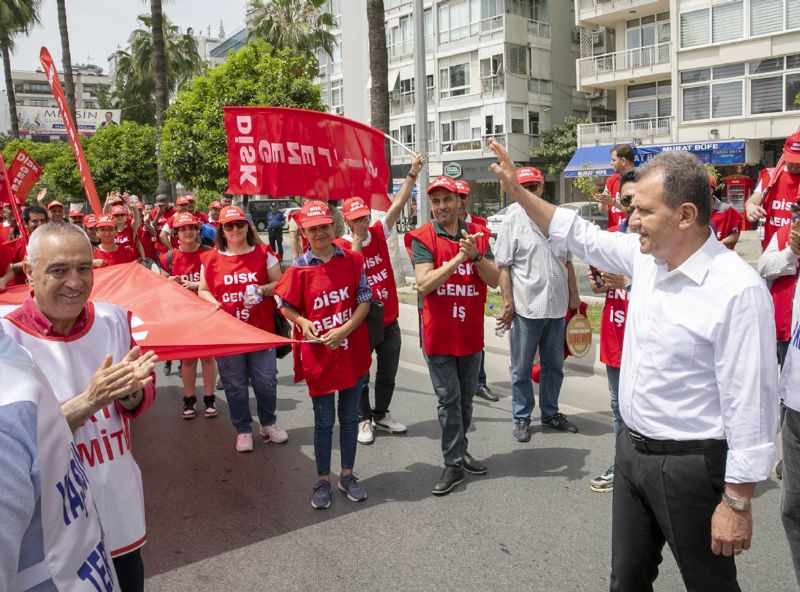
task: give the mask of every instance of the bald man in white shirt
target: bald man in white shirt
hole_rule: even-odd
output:
[[[620,410],[625,425],[617,437],[612,522],[612,591],[651,592],[665,542],[670,545],[688,590],[738,592],[734,557],[750,547],[752,534],[751,500],[756,484],[769,477],[775,453],[777,368],[772,304],[767,289],[753,269],[721,244],[710,231],[711,197],[707,174],[693,154],[664,152],[638,168],[630,224],[639,234],[607,233],[576,216],[572,211],[553,206],[523,189],[514,177],[514,164],[501,144],[489,142],[500,163],[491,166],[505,188],[557,248],[568,250],[595,267],[635,278],[630,297],[622,360],[619,398]],[[752,323],[740,323],[747,316]]]

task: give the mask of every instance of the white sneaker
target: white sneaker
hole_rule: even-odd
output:
[[[237,435],[236,442],[236,452],[249,452],[253,451],[253,445],[252,434],[248,433],[242,433]]]
[[[388,413],[381,420],[373,420],[374,428],[392,433],[405,433],[407,430],[407,426],[396,421]]]
[[[260,436],[266,439],[267,441],[278,444],[286,442],[288,439],[288,434],[275,423],[268,426],[260,426],[259,431]]]
[[[374,437],[371,420],[364,420],[359,423],[359,429],[357,438],[359,443],[367,445],[374,443]]]

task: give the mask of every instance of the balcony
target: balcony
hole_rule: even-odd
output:
[[[484,95],[488,94],[493,95],[502,95],[505,88],[505,74],[497,74],[490,76],[481,76],[481,94]]]
[[[505,147],[512,159],[517,162],[522,162],[530,160],[532,149],[539,145],[538,136],[531,136],[527,134],[517,133],[502,133],[504,134],[484,135],[481,140],[481,148],[483,156],[491,157],[494,154],[489,147],[489,139],[493,139]]]
[[[577,142],[579,147],[604,144],[614,144],[624,142],[632,142],[638,144],[649,144],[662,141],[671,142],[673,137],[674,117],[669,117],[650,118],[587,124],[579,124],[577,128]]]
[[[392,142],[391,145],[391,155],[393,163],[403,163],[410,162],[411,156],[408,151],[396,143]],[[428,140],[428,154],[438,154],[438,144],[436,140]],[[416,144],[403,144],[409,150],[416,151]]]
[[[396,92],[390,93],[390,115],[397,115],[411,111],[414,109],[415,101],[415,95],[413,91],[409,93],[398,93]],[[433,101],[435,90],[433,86],[426,89],[426,95],[428,106]]]
[[[397,61],[406,58],[412,57],[414,52],[414,43],[412,38],[408,40],[402,41],[387,47],[390,61]]]
[[[577,61],[577,74],[579,87],[606,87],[624,86],[630,79],[636,79],[637,83],[644,83],[662,79],[670,74],[671,42],[631,49],[584,58]]]
[[[581,25],[600,25],[612,28],[617,21],[657,12],[669,11],[669,0],[575,0]]]
[[[547,39],[551,39],[551,24],[543,22],[534,20],[528,20],[528,34],[531,35]]]

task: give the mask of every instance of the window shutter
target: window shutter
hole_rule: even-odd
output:
[[[680,36],[682,48],[695,46],[709,43],[710,14],[708,8],[680,14]]]
[[[783,30],[783,4],[784,0],[751,0],[750,9],[750,35],[755,36]]]
[[[743,1],[732,2],[732,3],[712,7],[712,42],[716,43],[743,38]]]

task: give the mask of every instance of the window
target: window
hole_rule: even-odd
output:
[[[712,7],[687,11],[680,15],[680,40],[682,48],[697,46],[712,43],[720,43],[750,37],[772,34],[788,30],[800,28],[800,0],[718,0]],[[745,28],[745,20],[750,23]]]
[[[484,106],[484,136],[490,136],[503,134],[505,130],[504,123],[505,112],[504,108],[504,104],[493,104]]]
[[[540,114],[537,112],[529,112],[529,134],[532,136],[540,136]]]
[[[524,134],[524,107],[512,105],[510,108],[510,113],[511,133]]]
[[[467,1],[463,1],[444,5],[439,7],[439,43],[446,43],[455,41],[468,37],[469,33],[469,6]]]
[[[705,44],[709,42],[710,19],[710,14],[708,8],[680,14],[680,42],[682,48]]]
[[[399,131],[399,141],[408,146],[414,146],[416,141],[415,136],[415,127],[413,123],[408,125],[401,125]]]
[[[756,36],[783,30],[783,8],[784,0],[750,0],[750,36]]]
[[[506,60],[505,68],[507,73],[527,76],[528,71],[527,64],[527,56],[528,48],[525,46],[510,44],[506,44],[505,48]]]
[[[336,74],[342,72],[342,60],[341,37],[341,33],[334,35],[334,45],[332,53],[331,63],[332,73]]]
[[[783,111],[783,76],[778,77],[773,77],[754,79],[751,81],[750,90],[751,94],[750,107],[751,113],[756,114],[779,112]]]
[[[796,0],[787,0],[786,9],[786,28],[789,29],[800,28],[800,1]]]
[[[335,19],[339,19],[341,16],[341,0],[330,0],[330,4],[329,11]]]
[[[331,82],[331,110],[340,114],[343,112],[343,80],[336,80]]]
[[[444,98],[465,95],[469,93],[470,79],[470,63],[465,63],[452,66],[440,70],[440,81],[441,97]]]
[[[671,80],[629,86],[627,90],[628,94],[627,109],[627,118],[631,120],[640,119],[650,119],[667,118],[671,116]]]
[[[744,29],[743,6],[743,1],[739,1],[712,7],[712,43],[723,42],[742,38]]]
[[[687,88],[683,89],[683,120],[686,121],[709,119],[709,108],[710,86],[700,86],[702,87]]]
[[[446,152],[464,150],[476,150],[481,148],[481,131],[479,127],[471,127],[471,114],[469,110],[461,110],[457,111],[445,112],[440,114],[441,145],[441,151]],[[478,112],[475,113],[479,117]]]
[[[736,81],[720,84],[712,84],[712,118],[729,117],[741,116],[743,114],[742,103],[742,94],[743,81]]]

